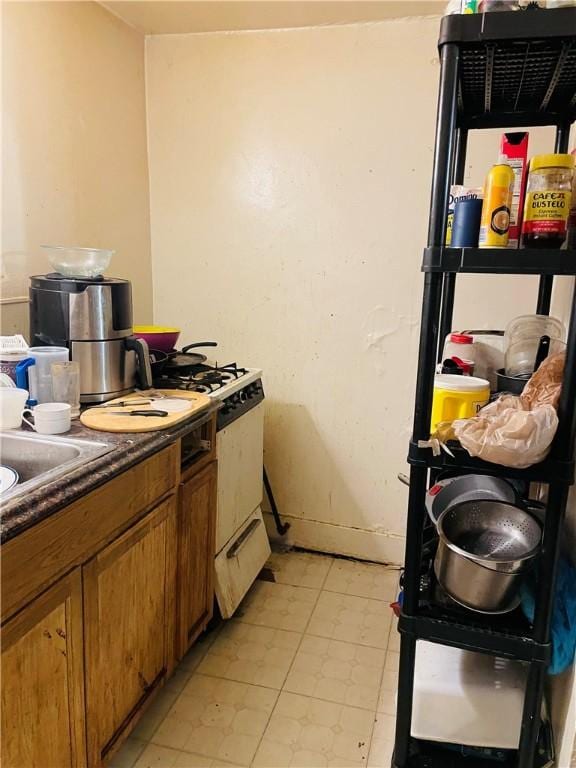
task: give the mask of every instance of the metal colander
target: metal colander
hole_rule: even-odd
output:
[[[541,529],[539,524],[529,513],[510,503],[488,500],[465,501],[450,508],[441,516],[438,522],[439,535],[450,548],[489,567],[513,572],[519,570],[538,553],[541,537]]]

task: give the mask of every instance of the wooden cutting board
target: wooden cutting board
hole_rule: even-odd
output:
[[[166,417],[154,417],[111,415],[109,411],[125,410],[127,413],[132,410],[162,410],[162,400],[156,400],[149,405],[138,405],[122,407],[114,406],[114,403],[130,400],[152,399],[155,395],[148,395],[144,392],[127,395],[108,402],[105,407],[90,408],[81,414],[80,420],[83,425],[91,429],[108,432],[149,432],[167,429],[187,419],[205,409],[211,404],[210,398],[204,394],[179,390],[161,390],[162,396],[184,398],[190,401],[190,407],[186,410],[168,414]]]

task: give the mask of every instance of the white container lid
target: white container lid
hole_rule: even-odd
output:
[[[434,389],[467,392],[471,392],[482,391],[490,386],[488,380],[476,377],[451,374],[436,374],[434,381]]]
[[[416,645],[416,657],[414,679],[414,697],[411,732],[415,738],[474,746],[504,749],[518,749],[526,678],[526,667],[519,662],[418,640]]]

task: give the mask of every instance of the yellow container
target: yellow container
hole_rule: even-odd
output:
[[[509,164],[499,164],[492,167],[485,181],[479,238],[479,248],[507,247],[508,243],[510,220],[510,212],[514,181],[514,173]]]
[[[490,395],[490,386],[488,381],[482,378],[448,374],[437,374],[434,380],[434,387],[431,426],[431,432],[435,431],[438,424],[442,422],[451,422],[457,419],[466,419],[475,416],[481,408],[488,403]]]

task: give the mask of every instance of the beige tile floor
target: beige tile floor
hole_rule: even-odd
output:
[[[392,568],[306,553],[273,553],[268,565],[276,581],[256,581],[234,617],[200,640],[183,660],[111,764],[113,768],[224,768],[252,766],[259,768],[356,768],[389,768],[392,755],[399,642],[389,603],[395,599],[399,572]]]

